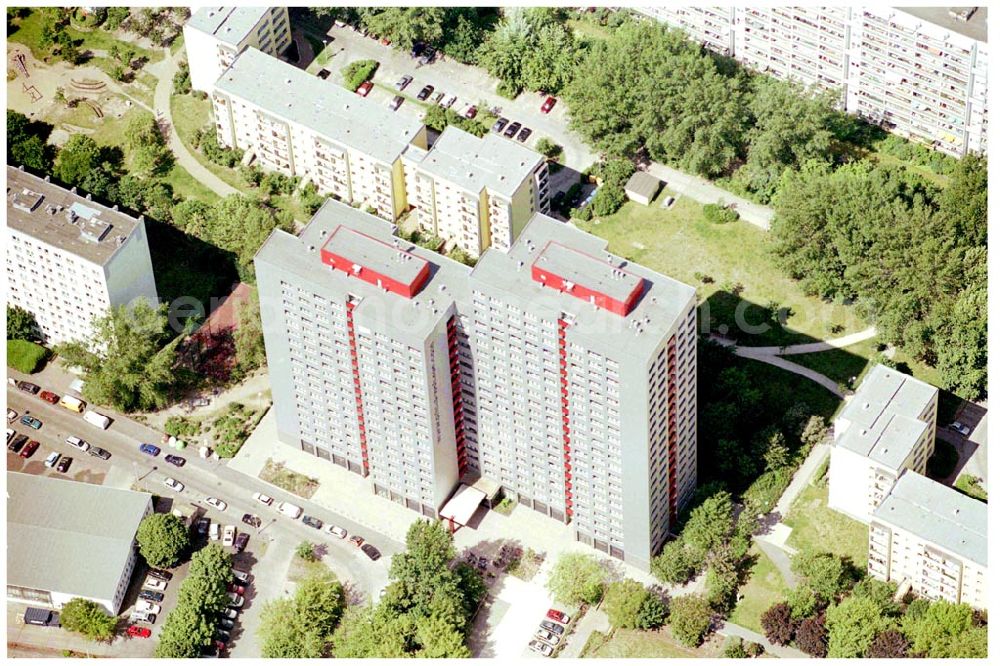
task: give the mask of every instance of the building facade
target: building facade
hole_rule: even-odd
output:
[[[605,242],[537,214],[508,252],[487,249],[474,270],[394,237],[392,225],[330,200],[298,237],[275,231],[255,259],[279,439],[371,479],[373,492],[434,518],[460,483],[486,478],[522,504],[575,527],[578,540],[647,570],[694,488],[696,468],[695,290],[607,253]]]
[[[987,505],[915,472],[907,471],[902,475],[886,498],[875,511],[869,530],[869,574],[878,579],[908,585],[914,594],[933,600],[941,599],[956,603],[966,603],[975,608],[986,609],[988,597],[987,574],[988,562]]]
[[[109,308],[134,303],[138,298],[155,305],[157,296],[144,221],[94,202],[74,189],[68,190],[20,169],[7,166],[7,268],[9,291],[8,303],[32,312],[38,325],[41,338],[48,344],[90,339],[93,334],[93,319],[105,315]]]
[[[97,602],[111,615],[116,615],[121,609],[138,556],[135,534],[142,519],[153,512],[152,495],[56,478],[12,472],[7,472],[8,507],[7,598],[11,602],[60,608],[71,599],[79,597]]]
[[[770,7],[696,8],[674,7],[640,8],[640,12],[683,30],[708,49],[733,57],[749,67],[774,76],[840,91],[842,108],[905,137],[957,157],[969,152],[987,152],[987,8],[905,7]]]
[[[287,7],[203,7],[194,12],[184,27],[184,38],[192,88],[207,93],[222,74],[245,49],[251,47],[275,57],[284,52],[293,43]]]
[[[867,374],[856,392],[834,422],[834,438],[829,467],[829,507],[869,524],[873,512],[882,502],[902,474],[908,470],[923,474],[934,449],[938,390],[934,387],[883,365],[876,365]]]

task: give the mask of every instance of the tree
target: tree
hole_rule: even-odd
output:
[[[743,639],[736,637],[730,637],[726,639],[723,647],[722,658],[738,659],[743,659],[749,656],[744,647]]]
[[[801,584],[812,590],[822,604],[827,604],[833,601],[838,594],[848,588],[850,584],[850,573],[842,558],[831,553],[822,553],[802,551],[792,557],[792,571],[802,579]]]
[[[205,613],[190,601],[177,604],[169,614],[161,630],[154,655],[159,658],[195,658],[199,656],[201,647],[208,645],[214,635],[217,619]],[[186,578],[182,583],[182,589],[189,584]]]
[[[93,641],[110,641],[114,636],[117,624],[117,618],[108,614],[104,607],[94,601],[81,598],[74,598],[63,605],[60,614],[60,620],[63,627],[70,631],[78,633]]]
[[[7,317],[7,340],[18,340],[33,341],[38,338],[38,326],[33,314],[19,306],[13,306],[8,304],[6,309]]]
[[[522,68],[532,46],[529,27],[522,11],[518,9],[505,9],[504,20],[480,48],[477,58],[477,63],[492,75],[499,79],[507,92],[516,95],[524,86]]]
[[[172,514],[154,513],[147,516],[141,521],[136,536],[141,554],[148,564],[154,567],[172,567],[176,565],[190,544],[188,529],[180,518]]]
[[[88,174],[99,167],[101,163],[100,149],[91,137],[83,134],[73,134],[59,152],[55,163],[54,174],[58,179],[69,185],[81,185]]]
[[[571,81],[578,63],[578,46],[572,32],[564,25],[552,23],[544,26],[533,35],[533,45],[526,54],[521,66],[521,76],[523,85],[526,89],[549,93],[558,93]]]
[[[130,151],[146,145],[163,145],[164,139],[152,115],[148,114],[138,114],[132,116],[127,123],[123,131],[124,144]]]
[[[102,27],[107,30],[112,32],[117,30],[125,20],[129,18],[131,10],[126,7],[108,7],[107,12],[107,17]]]
[[[941,195],[940,202],[941,213],[957,230],[960,236],[968,239],[972,246],[986,246],[988,185],[987,162],[985,157],[970,153],[961,159],[951,173],[948,186]]]
[[[315,545],[308,541],[302,541],[296,548],[295,553],[297,557],[306,561],[312,562],[318,559],[315,552]]]
[[[827,652],[825,618],[822,614],[815,617],[809,617],[800,622],[795,632],[795,642],[798,648],[812,657],[820,658],[825,657]]]
[[[442,39],[445,14],[445,7],[371,7],[357,9],[363,24],[371,32],[378,36],[389,40],[400,49],[408,50],[417,42],[436,44]]]
[[[827,610],[828,648],[828,657],[834,658],[855,657],[862,657],[868,649],[876,635],[892,627],[892,621],[881,615],[878,605],[870,599],[859,597],[849,597],[838,604],[832,606]]]
[[[50,150],[46,144],[47,135],[51,128],[43,123],[32,122],[24,115],[18,112],[7,109],[7,163],[14,166],[22,166],[40,172],[47,172],[51,167],[51,159]],[[41,136],[42,130],[46,130],[46,136]]]
[[[740,575],[740,559],[728,544],[716,550],[709,559],[705,593],[712,606],[721,611],[727,609],[734,600],[739,585]]]
[[[567,553],[560,556],[549,576],[547,587],[553,594],[557,601],[568,604],[579,603],[597,604],[603,595],[607,578],[607,574],[600,562],[594,557],[581,553]]]
[[[813,615],[819,605],[819,601],[816,594],[811,588],[801,583],[788,593],[788,602],[791,612],[791,617],[795,620],[801,620]]]
[[[621,581],[613,582],[608,585],[604,598],[603,606],[612,627],[628,629],[649,628],[640,626],[640,616],[648,600],[652,595],[642,584],[635,580],[628,579]]]
[[[283,599],[270,602],[263,609],[258,634],[261,639],[263,656],[270,658],[317,658],[329,656],[328,644],[332,633],[341,617],[345,603],[343,587],[329,571],[308,577],[300,582],[292,599]]]
[[[654,558],[651,564],[652,572],[658,580],[670,584],[680,584],[689,580],[694,574],[696,565],[698,561],[694,553],[682,540],[678,539],[665,544],[660,554]]]
[[[332,650],[336,657],[344,659],[354,659],[371,657],[390,658],[400,658],[408,655],[408,640],[411,629],[405,619],[395,616],[386,609],[373,606],[355,606],[348,609],[343,620],[334,632]]]
[[[880,633],[875,637],[865,653],[865,657],[870,658],[905,658],[910,656],[910,644],[906,637],[900,632],[894,629],[890,629]]]
[[[422,648],[414,655],[420,658],[470,658],[471,654],[468,647],[464,643],[464,636],[454,625],[446,620],[432,615],[424,617],[417,621],[416,637]]]
[[[126,412],[159,408],[167,403],[170,391],[178,381],[174,366],[177,346],[182,338],[179,336],[164,346],[168,331],[165,305],[154,307],[142,299],[130,308],[124,305],[113,307],[104,315],[94,320],[94,334],[90,340],[69,342],[57,346],[58,353],[67,364],[83,367],[85,374],[84,396],[90,403],[109,405]]]
[[[682,531],[682,540],[692,549],[696,560],[704,560],[708,554],[729,540],[733,527],[733,508],[730,494],[725,491],[720,491],[707,498],[693,509]]]
[[[697,595],[687,595],[673,599],[670,606],[669,623],[674,637],[685,646],[693,647],[699,645],[710,629],[713,616],[713,611],[707,599]]]
[[[784,602],[780,602],[771,606],[761,615],[760,622],[765,635],[770,642],[783,646],[789,644],[795,635],[797,623],[793,620],[790,605]]]
[[[266,364],[266,353],[263,335],[258,293],[256,288],[253,288],[248,298],[239,304],[237,311],[237,322],[233,338],[236,349],[236,366],[239,373],[245,375],[250,373]]]
[[[925,612],[913,615],[907,614],[902,622],[902,631],[912,644],[912,652],[932,658],[952,658],[986,656],[986,636],[985,627],[976,627],[973,609],[966,604],[956,604],[942,600],[930,602]]]

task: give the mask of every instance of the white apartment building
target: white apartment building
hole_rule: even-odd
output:
[[[696,8],[665,6],[638,10],[683,31],[709,49],[733,57],[753,69],[778,77],[841,91],[841,107],[905,137],[957,157],[969,152],[987,152],[987,8],[904,7],[770,7]]]
[[[298,237],[276,230],[255,258],[279,440],[371,479],[373,492],[428,516],[441,517],[452,493],[468,486],[497,488],[523,505],[574,526],[578,540],[647,570],[696,484],[696,334],[694,289],[607,253],[605,242],[537,213],[508,252],[489,248],[474,270],[394,237],[392,224],[329,200]]]
[[[829,507],[869,524],[873,512],[882,502],[898,479],[908,470],[924,475],[928,459],[934,451],[938,390],[934,387],[883,365],[876,365],[866,375],[861,385],[834,422],[834,441],[829,462]]]
[[[912,471],[907,471],[899,479],[888,496],[874,512],[869,533],[869,574],[880,580],[908,584],[915,594],[933,600],[942,599],[956,603],[966,603],[975,608],[986,609],[988,599],[987,572],[988,565],[987,505]]]
[[[480,138],[449,125],[434,142],[430,150],[411,145],[403,155],[408,202],[412,207],[420,228],[450,241],[475,258],[489,246],[507,251],[535,211],[548,212],[548,164],[542,155],[519,144],[492,133]]]
[[[106,207],[77,192],[76,188],[68,190],[20,169],[7,166],[7,269],[9,290],[8,303],[32,312],[39,327],[39,334],[47,344],[90,339],[93,334],[93,320],[105,314],[110,307],[129,304],[142,298],[154,305],[158,300],[143,217],[135,219],[113,208]]]
[[[213,85],[241,52],[250,46],[275,57],[282,53],[292,44],[292,38],[287,7],[203,7],[194,12],[184,27],[183,31],[192,88],[207,93],[211,92]]]

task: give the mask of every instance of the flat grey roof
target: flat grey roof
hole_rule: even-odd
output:
[[[339,226],[334,231],[322,248],[360,266],[377,272],[399,282],[409,285],[414,282],[427,262],[384,241],[347,227]]]
[[[642,285],[642,279],[633,273],[618,269],[613,265],[596,257],[579,251],[555,241],[549,241],[539,254],[533,266],[566,280],[624,303],[633,292]]]
[[[470,300],[469,279],[471,268],[395,236],[396,228],[392,223],[329,198],[297,237],[276,229],[257,253],[255,263],[272,265],[295,276],[316,290],[316,294],[342,298],[349,293],[362,299],[354,311],[357,318],[368,317],[383,322],[387,330],[395,332],[398,339],[411,341],[416,345],[425,338],[445,316],[451,302],[466,302]],[[320,249],[338,227],[360,233],[412,255],[429,264],[430,276],[417,294],[410,298],[391,292],[327,266],[321,260]]]
[[[127,561],[130,557],[137,528],[151,501],[152,495],[67,480],[14,472],[7,472],[7,583],[12,585],[99,599],[113,599]]]
[[[473,286],[493,295],[503,294],[504,300],[543,318],[552,318],[564,313],[574,317],[574,335],[583,336],[594,350],[612,358],[630,355],[646,360],[658,347],[663,337],[686,310],[695,303],[695,288],[607,252],[607,241],[537,212],[528,223],[511,249],[505,253],[490,247],[480,258],[472,274]],[[531,266],[552,240],[573,249],[579,259],[575,264],[578,270],[586,271],[598,263],[613,266],[643,279],[643,289],[633,309],[625,316],[597,307],[577,297],[540,284],[531,277]],[[567,261],[573,262],[572,256],[566,255]]]
[[[491,133],[480,139],[454,126],[447,126],[428,151],[412,148],[408,150],[407,155],[414,158],[422,169],[469,191],[477,193],[485,188],[505,196],[510,197],[544,158],[541,154],[515,142]]]
[[[927,428],[932,426],[918,418],[930,401],[936,399],[937,389],[928,384],[880,364],[871,368],[839,417],[849,421],[849,425],[837,439],[837,445],[869,458],[894,470],[899,470]]]
[[[948,29],[954,32],[987,44],[987,7],[976,7],[968,21],[964,21],[952,15],[952,12],[965,11],[974,8],[968,7],[900,7],[896,8],[918,18]]]
[[[636,171],[629,179],[625,186],[625,191],[634,193],[647,198],[652,199],[660,188],[661,182],[658,178],[646,172],[640,171]]]
[[[31,236],[51,246],[73,254],[99,265],[105,265],[120,247],[119,238],[126,239],[132,234],[140,223],[137,219],[74,193],[44,179],[8,165],[7,170],[7,223],[10,228]]]
[[[987,504],[967,496],[954,489],[912,471],[906,471],[895,484],[888,495],[873,513],[873,519],[884,524],[907,531],[941,548],[986,567],[988,563],[987,514]]]
[[[344,146],[359,150],[384,163],[392,164],[424,127],[421,121],[406,114],[396,114],[383,105],[359,96],[337,84],[326,81],[251,47],[244,50],[215,84],[216,89],[250,103],[278,118],[300,125]]]
[[[235,46],[239,44],[261,20],[270,11],[270,7],[203,7],[194,12],[188,21],[188,25],[201,31],[212,35],[221,41]]]

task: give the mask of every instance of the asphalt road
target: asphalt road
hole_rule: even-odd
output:
[[[354,585],[374,598],[384,583],[391,554],[403,550],[403,544],[363,527],[301,498],[264,484],[228,468],[224,462],[201,459],[194,450],[177,451],[160,445],[162,435],[141,424],[106,410],[100,411],[115,419],[107,431],[103,431],[83,420],[82,416],[19,391],[8,384],[8,405],[22,415],[27,412],[40,419],[44,426],[37,432],[17,422],[8,426],[40,442],[41,446],[31,459],[32,464],[39,463],[51,450],[70,455],[75,459],[68,476],[79,473],[81,468],[100,461],[65,444],[66,436],[75,435],[112,453],[109,463],[128,470],[146,490],[182,503],[201,507],[213,521],[245,527],[239,520],[244,513],[258,514],[264,522],[258,530],[250,530],[251,544],[276,532],[293,539],[293,544],[305,540],[327,545],[328,556],[337,569],[347,574]],[[350,543],[282,516],[272,507],[265,507],[251,498],[256,489],[275,498],[275,503],[287,501],[303,507],[305,513],[321,519],[325,525],[337,524],[352,534],[360,534],[379,549],[384,557],[374,563]],[[30,378],[47,389],[62,394],[73,377],[67,374],[60,378],[47,373],[54,382],[45,385],[34,377]],[[150,442],[162,447],[162,453],[156,459],[138,451],[141,442]],[[203,501],[210,496],[220,498],[230,505],[223,514],[210,507]],[[182,455],[188,460],[181,469],[166,463],[163,457],[168,453]],[[162,484],[168,475],[186,486],[181,493],[176,493]]]

